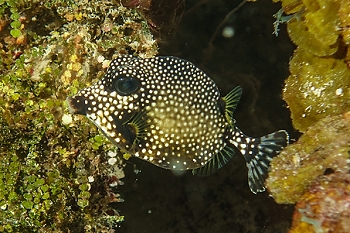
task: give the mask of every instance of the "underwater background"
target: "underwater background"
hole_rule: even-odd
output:
[[[292,139],[297,137],[292,127],[288,110],[281,96],[283,82],[289,74],[288,63],[295,47],[290,41],[283,24],[277,38],[273,33],[273,16],[281,7],[266,0],[247,3],[230,16],[222,26],[218,27],[228,13],[239,5],[241,1],[193,1],[187,1],[183,17],[174,34],[169,38],[159,44],[159,55],[173,55],[190,61],[208,74],[218,85],[223,96],[237,85],[243,86],[243,96],[234,115],[238,125],[246,134],[257,137],[281,129],[286,129],[291,135]],[[278,205],[266,192],[255,195],[250,192],[246,175],[247,171],[243,157],[239,155],[210,177],[197,177],[188,172],[177,175],[135,158],[128,159],[141,173],[133,174],[133,166],[128,165],[125,170],[126,176],[123,180],[126,184],[118,189],[125,195],[125,202],[116,204],[126,218],[119,231],[125,232],[287,232],[290,227],[293,207],[288,205]],[[222,35],[223,28],[234,29],[234,36],[227,38]],[[218,29],[217,36],[212,37]]]
[[[223,0],[79,0],[0,0],[0,232],[224,232],[350,232],[350,152],[350,68],[350,2],[346,0],[259,0],[255,1]],[[155,166],[119,150],[85,117],[70,114],[66,99],[101,79],[113,58],[126,54],[148,58],[158,55],[179,57],[189,61],[208,74],[218,86],[223,97],[239,84],[244,91],[234,115],[237,126],[247,135],[257,137],[282,129],[289,131],[291,143],[271,163],[271,169],[266,184],[268,191],[254,195],[249,189],[244,158],[238,155],[210,177],[194,177],[190,171],[175,173]]]

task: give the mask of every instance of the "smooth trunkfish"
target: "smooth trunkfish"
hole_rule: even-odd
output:
[[[233,115],[242,94],[242,88],[237,86],[224,97],[221,97],[218,87],[205,73],[190,62],[179,58],[168,56],[162,56],[151,58],[141,58],[130,55],[123,55],[113,60],[103,78],[93,85],[79,91],[76,95],[67,98],[70,113],[84,115],[94,123],[104,134],[107,138],[123,151],[163,168],[177,170],[192,170],[193,174],[201,176],[208,176],[226,164],[234,155],[238,151],[244,156],[248,170],[248,181],[250,189],[254,193],[265,191],[264,183],[268,172],[270,162],[288,142],[288,133],[283,129],[259,138],[254,138],[247,136],[235,126]]]

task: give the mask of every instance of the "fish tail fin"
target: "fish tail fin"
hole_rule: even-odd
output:
[[[288,133],[284,130],[280,130],[267,135],[263,136],[259,138],[252,138],[245,135],[236,126],[233,137],[230,142],[235,145],[240,152],[244,156],[248,170],[248,180],[249,186],[251,190],[254,194],[265,191],[264,183],[266,178],[267,178],[270,164],[270,161],[288,144],[289,140]]]

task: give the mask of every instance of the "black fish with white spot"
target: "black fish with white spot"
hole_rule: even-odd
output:
[[[235,125],[233,114],[243,91],[239,86],[235,88],[224,97],[221,97],[218,87],[205,73],[190,62],[179,58],[167,56],[166,57],[142,58],[129,55],[124,55],[112,61],[107,72],[102,79],[93,85],[78,92],[75,96],[67,98],[71,114],[83,114],[94,123],[114,144],[127,153],[147,161],[162,168],[178,170],[193,170],[193,174],[204,176],[210,175],[224,165],[234,156],[235,152],[239,152],[244,156],[248,169],[248,179],[250,190],[254,193],[265,191],[264,184],[271,159],[277,155],[280,150],[288,144],[288,134],[283,129],[259,138],[246,137]]]

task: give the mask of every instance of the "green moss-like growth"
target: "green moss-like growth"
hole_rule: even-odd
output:
[[[121,201],[115,189],[109,186],[109,176],[117,181],[123,177],[123,165],[118,156],[113,166],[109,166],[107,154],[115,149],[85,118],[75,121],[69,113],[65,101],[67,96],[75,93],[101,77],[113,56],[129,52],[146,57],[153,56],[157,51],[157,47],[148,29],[146,21],[135,11],[108,1],[34,1],[30,0],[24,1],[0,0],[0,132],[1,136],[0,159],[0,231],[13,232],[87,232],[106,231],[116,226],[124,218],[108,204]]]
[[[279,156],[273,159],[271,163],[271,170],[268,178],[266,182],[269,192],[274,198],[276,202],[285,204],[297,202],[302,195],[307,191],[311,183],[318,177],[324,174],[328,168],[328,170],[336,171],[346,173],[350,170],[348,161],[349,157],[350,143],[350,111],[349,113],[331,117],[327,117],[321,120],[316,124],[310,127],[300,138],[296,143],[288,146],[281,152]]]

